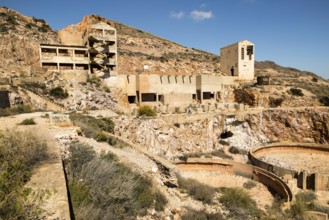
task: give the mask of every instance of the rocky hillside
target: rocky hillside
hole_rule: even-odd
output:
[[[75,25],[71,25],[59,31],[59,35],[63,44],[81,44],[82,42],[81,35],[88,25],[102,21],[111,25],[117,29],[118,47],[119,74],[135,74],[143,70],[143,65],[149,65],[149,72],[164,73],[169,73],[178,74],[182,73],[195,74],[222,74],[219,69],[219,56],[207,52],[189,48],[183,46],[143,31],[128,26],[121,23],[109,20],[96,15],[90,15],[84,17],[81,22]]]
[[[115,134],[122,136],[145,147],[150,151],[169,159],[174,159],[185,154],[199,152],[211,152],[215,150],[228,148],[226,146],[233,146],[242,149],[247,150],[265,143],[278,142],[292,142],[329,143],[329,114],[328,110],[319,109],[302,108],[298,109],[286,109],[266,110],[259,112],[251,112],[245,116],[245,120],[241,121],[235,120],[226,128],[233,133],[231,137],[225,137],[221,134],[225,132],[222,126],[223,115],[218,115],[202,120],[180,124],[176,123],[174,125],[159,119],[145,120],[138,118],[130,118],[123,115],[115,121],[117,125],[115,129]]]
[[[42,43],[59,44],[58,38],[56,32],[52,30],[45,20],[41,19],[33,18],[26,16],[22,15],[15,11],[4,7],[0,7],[0,36],[1,40],[0,49],[0,64],[2,67],[17,66],[29,66],[33,65],[38,66],[39,64],[39,44]]]
[[[143,71],[143,65],[149,65],[149,73],[184,74],[225,74],[220,71],[220,57],[207,52],[185,47],[143,31],[96,15],[89,15],[84,17],[80,23],[68,26],[62,30],[57,31],[53,31],[44,20],[25,16],[5,7],[0,7],[0,36],[3,42],[0,46],[1,53],[0,56],[0,72],[1,78],[5,76],[26,76],[26,73],[32,72],[30,66],[39,66],[39,44],[42,43],[74,45],[82,45],[82,35],[88,25],[102,21],[114,26],[117,30],[118,44],[118,50],[119,74],[135,74]],[[258,106],[271,107],[283,106],[284,107],[291,107],[304,105],[311,106],[324,105],[319,101],[323,97],[329,97],[329,82],[313,73],[302,71],[292,68],[282,67],[270,61],[256,62],[255,67],[255,72],[256,76],[270,76],[270,85],[247,88],[252,95],[257,99],[254,103]],[[302,90],[302,96],[296,96],[289,91],[296,88]],[[64,86],[71,82],[63,82]]]

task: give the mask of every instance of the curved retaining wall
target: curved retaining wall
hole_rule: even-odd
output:
[[[296,178],[298,183],[298,187],[305,189],[322,190],[329,190],[329,175],[322,175],[317,173],[313,173],[306,176],[303,172],[299,172],[295,170],[280,167],[267,162],[263,161],[257,157],[265,152],[267,153],[276,152],[301,152],[318,153],[325,154],[329,156],[329,145],[324,145],[320,147],[320,146],[312,144],[307,144],[296,143],[292,144],[278,144],[268,145],[249,152],[248,156],[253,165],[261,168],[279,176],[283,177],[286,175],[290,175],[294,178]]]
[[[286,202],[290,202],[292,199],[292,193],[290,189],[286,183],[276,175],[265,170],[261,168],[245,164],[235,162],[226,160],[196,158],[198,159],[190,159],[186,162],[180,162],[176,163],[179,170],[208,170],[228,173],[238,175],[245,177],[251,178],[263,184],[271,189],[283,198]]]

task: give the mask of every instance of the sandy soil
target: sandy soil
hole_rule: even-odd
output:
[[[183,177],[188,178],[192,178],[202,183],[215,187],[239,187],[243,188],[243,184],[250,180],[250,179],[240,176],[225,173],[221,173],[217,171],[201,171],[196,170],[192,171],[182,171],[181,173]],[[266,206],[271,207],[274,200],[272,194],[268,191],[267,187],[260,183],[252,181],[257,185],[249,190],[245,189],[251,196],[256,202],[259,208],[264,210]]]
[[[311,173],[317,172],[322,174],[329,175],[328,160],[329,162],[329,155],[322,154],[316,153],[294,152],[272,152],[269,154],[265,154],[259,157],[262,160],[272,164],[275,165],[285,168],[292,169],[298,171],[303,171],[303,170],[307,171]]]

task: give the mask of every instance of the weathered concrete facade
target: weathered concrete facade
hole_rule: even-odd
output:
[[[115,28],[103,22],[101,22],[87,27],[86,31],[84,32],[83,37],[84,45],[89,49],[88,51],[90,59],[90,63],[91,73],[104,72],[110,75],[117,75],[117,36]]]
[[[81,73],[94,73],[100,76],[113,76],[117,74],[117,44],[116,29],[105,23],[102,22],[89,26],[82,36],[84,45],[62,45],[40,44],[40,63],[41,67],[45,67],[50,70],[65,72],[73,71]]]
[[[254,44],[247,40],[244,40],[237,43],[224,47],[220,49],[220,59],[221,70],[228,75],[235,77],[239,80],[243,80],[250,81],[254,79]]]
[[[282,145],[278,144],[273,144],[255,150],[250,152],[248,156],[253,165],[260,167],[264,169],[281,177],[290,176],[288,177],[297,179],[297,186],[304,190],[308,189],[316,191],[320,190],[321,191],[329,191],[329,176],[322,173],[318,173],[315,169],[313,172],[315,173],[309,173],[305,171],[300,172],[292,169],[283,168],[273,164],[266,162],[259,158],[260,155],[265,152],[268,153],[281,151],[279,152],[304,152],[317,153],[327,155],[329,155],[329,149],[327,145],[323,147],[316,146],[311,144],[310,145],[304,144],[292,144],[288,145],[286,144]]]
[[[87,79],[80,74],[83,72],[85,77],[89,73],[104,78],[107,86],[120,88],[127,97],[127,103],[134,105],[138,104],[140,105],[145,104],[154,106],[163,112],[185,112],[187,107],[193,105],[197,105],[205,111],[215,107],[215,103],[219,103],[232,102],[232,94],[237,81],[252,81],[254,78],[254,45],[250,42],[246,40],[221,48],[221,65],[223,72],[227,72],[229,76],[187,74],[183,75],[172,75],[160,73],[151,73],[147,71],[136,75],[117,75],[117,34],[116,29],[103,22],[88,26],[82,37],[84,46],[47,45],[43,44],[40,45],[40,60],[41,66],[67,74],[67,78],[73,78],[75,73],[78,81]]]
[[[199,172],[216,171],[222,173],[227,173],[241,176],[252,179],[259,182],[263,184],[272,190],[283,198],[288,203],[292,201],[292,193],[288,185],[282,180],[277,176],[261,168],[240,163],[229,160],[218,159],[198,158],[190,158],[185,162],[180,162],[176,163],[178,169],[180,173],[189,170],[194,170]]]
[[[42,67],[46,67],[49,70],[63,71],[64,70],[84,70],[89,71],[89,62],[88,49],[82,46],[70,46],[60,45],[40,44],[40,63]]]
[[[107,84],[109,87],[114,86],[122,89],[123,93],[127,95],[127,100],[129,104],[149,105],[157,107],[161,112],[185,112],[187,107],[193,105],[209,105],[217,103],[230,101],[229,98],[232,95],[235,84],[233,77],[227,76],[179,75],[170,75],[150,74],[142,73],[144,74],[132,75],[118,75],[118,77],[106,79]]]

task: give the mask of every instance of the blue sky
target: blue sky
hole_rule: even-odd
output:
[[[95,0],[91,1],[75,0],[31,0],[27,1],[17,0],[0,0],[0,5],[11,8],[23,14],[45,19],[54,30],[60,29],[68,25],[78,23],[84,15],[95,14],[138,28],[188,47],[200,49],[219,54],[219,48],[236,42],[245,39],[252,41],[255,45],[256,61],[271,60],[281,65],[311,71],[329,80],[329,0]]]

